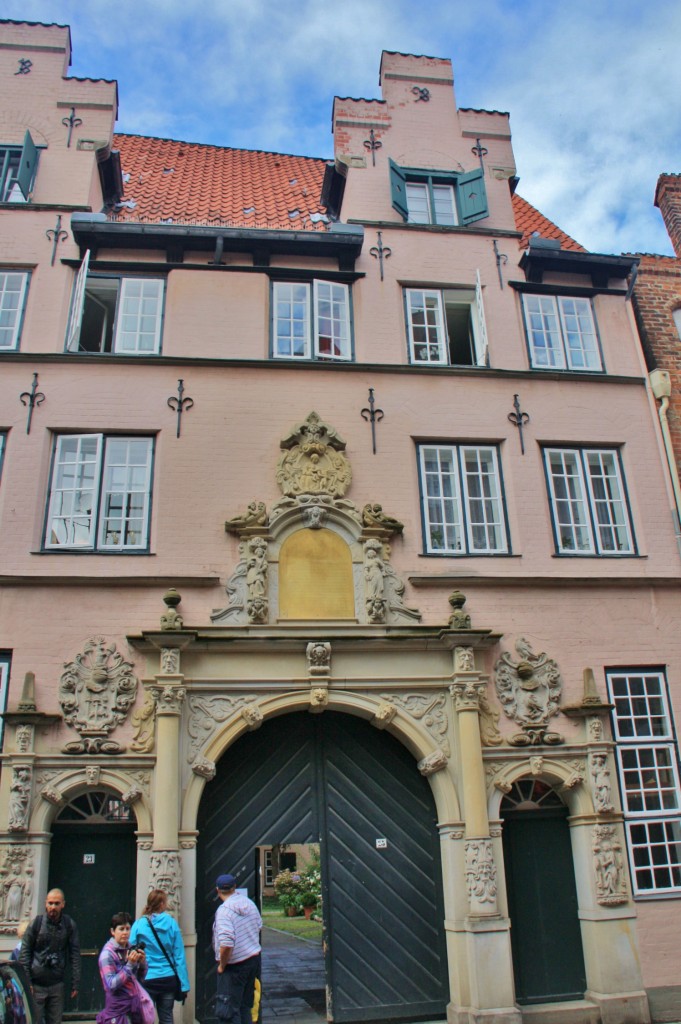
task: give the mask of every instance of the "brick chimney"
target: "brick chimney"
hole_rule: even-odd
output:
[[[655,196],[655,204],[660,210],[676,256],[681,258],[681,174],[662,174],[658,179]]]

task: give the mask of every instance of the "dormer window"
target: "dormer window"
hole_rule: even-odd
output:
[[[38,158],[38,151],[28,130],[24,137],[23,145],[17,146],[0,145],[0,203],[27,203],[34,181]]]
[[[567,369],[577,371],[602,371],[602,364],[595,323],[590,299],[579,297],[524,294],[522,298],[530,357],[530,363],[533,368],[546,369]]]
[[[428,224],[446,226],[466,225],[489,216],[482,168],[464,173],[446,171],[403,168],[389,160],[392,207],[409,223]]]

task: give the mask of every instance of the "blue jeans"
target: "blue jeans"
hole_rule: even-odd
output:
[[[155,979],[148,979],[143,982],[145,988],[153,1000],[157,1012],[159,1024],[173,1024],[174,993],[175,987],[175,976],[171,976]]]
[[[228,964],[222,974],[217,974],[217,985],[216,1014],[221,1024],[251,1024],[251,1011],[254,999],[255,980],[259,972],[260,956],[256,955],[243,961],[233,964]]]

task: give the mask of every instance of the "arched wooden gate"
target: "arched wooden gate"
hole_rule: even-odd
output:
[[[198,921],[197,1018],[205,1022],[213,1016],[215,969],[211,948],[211,924],[216,906],[214,881],[221,871],[238,873],[239,884],[254,892],[255,848],[264,844],[320,842],[322,863],[330,1019],[340,1022],[380,1020],[430,1020],[444,1016],[448,996],[441,867],[435,807],[429,784],[418,772],[411,754],[393,737],[352,716],[334,712],[315,715],[305,712],[278,717],[237,741],[221,759],[215,779],[206,786],[199,813],[197,917]]]

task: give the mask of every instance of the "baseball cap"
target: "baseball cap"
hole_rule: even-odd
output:
[[[216,888],[220,890],[229,890],[235,887],[236,883],[236,878],[232,874],[226,873],[218,876],[216,880]]]

